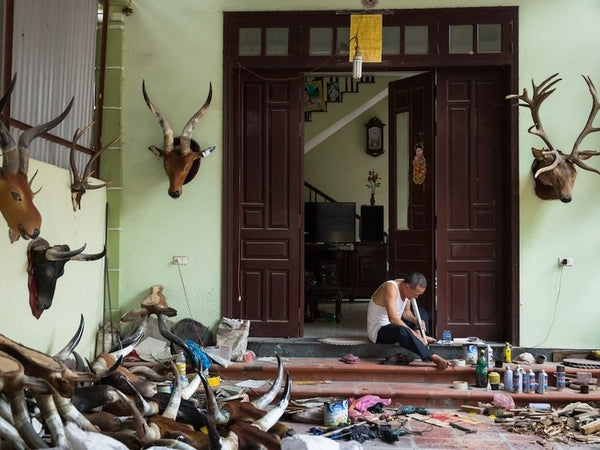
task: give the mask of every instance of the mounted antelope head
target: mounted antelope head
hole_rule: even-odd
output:
[[[70,163],[72,176],[71,195],[73,210],[81,209],[80,205],[81,199],[87,189],[93,190],[107,186],[111,181],[106,182],[96,185],[91,185],[88,180],[94,171],[94,164],[103,152],[114,144],[120,137],[115,138],[112,142],[96,151],[93,154],[86,164],[82,175],[79,175],[75,161],[75,153],[77,145],[77,141],[94,125],[94,120],[81,130],[77,129],[72,140],[70,154]]]
[[[56,118],[48,122],[29,129],[23,132],[20,137],[17,145],[4,124],[0,122],[0,145],[3,155],[3,162],[0,171],[0,210],[8,225],[10,242],[13,243],[21,237],[25,239],[33,239],[39,236],[41,225],[41,215],[33,203],[34,194],[31,188],[31,184],[35,175],[28,182],[27,177],[29,158],[29,145],[33,139],[55,127],[66,117],[72,107],[73,99],[71,101],[65,110]],[[16,82],[16,75],[15,75],[8,90],[0,101],[0,112],[7,102]]]
[[[164,142],[162,150],[154,145],[147,148],[158,157],[162,157],[165,170],[169,179],[169,186],[168,193],[173,198],[178,198],[182,194],[183,186],[194,178],[200,165],[200,159],[209,155],[214,150],[214,146],[201,151],[198,143],[191,138],[192,133],[198,122],[206,112],[210,104],[212,96],[212,84],[209,84],[209,93],[204,104],[189,120],[183,129],[181,136],[174,138],[171,126],[164,115],[155,108],[148,95],[143,81],[142,88],[145,101],[148,107],[157,118],[162,128],[164,136]]]
[[[551,88],[562,79],[554,79],[559,74],[554,74],[545,80],[539,85],[535,85],[532,79],[533,97],[529,96],[526,88],[521,95],[515,94],[506,95],[506,99],[517,98],[522,101],[521,106],[530,108],[534,124],[529,128],[528,132],[541,138],[546,145],[548,149],[540,149],[532,148],[534,159],[531,169],[535,180],[535,192],[538,197],[545,200],[554,200],[559,199],[566,204],[572,200],[572,191],[577,173],[576,166],[600,174],[600,170],[591,167],[583,162],[593,156],[600,155],[600,151],[590,150],[580,150],[579,146],[587,135],[600,130],[600,128],[593,126],[593,122],[600,108],[600,103],[596,89],[589,76],[582,76],[587,84],[592,98],[592,107],[587,121],[583,129],[575,141],[570,154],[566,154],[554,147],[544,129],[540,120],[539,111],[541,104],[556,90]]]

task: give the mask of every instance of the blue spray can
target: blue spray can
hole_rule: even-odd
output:
[[[504,373],[504,389],[509,392],[513,392],[513,372],[512,370],[508,365]]]
[[[531,368],[528,373],[528,392],[530,393],[534,393],[536,389],[536,378],[535,374]]]
[[[523,375],[522,370],[520,366],[517,366],[513,373],[513,392],[516,393],[522,393],[523,389],[522,390],[522,385]]]
[[[543,368],[538,374],[538,383],[536,392],[539,394],[545,394],[547,389],[548,381],[548,376],[546,372],[545,372]]]

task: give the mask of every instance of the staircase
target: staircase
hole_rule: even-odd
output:
[[[590,393],[584,394],[572,387],[557,390],[555,383],[556,362],[547,362],[543,364],[523,365],[537,373],[543,368],[548,374],[549,386],[546,394],[526,393],[516,394],[475,387],[475,368],[471,366],[449,368],[440,372],[430,363],[415,361],[408,366],[379,364],[384,359],[399,352],[399,347],[387,345],[371,344],[346,346],[324,344],[317,342],[291,343],[289,338],[285,344],[276,339],[262,338],[252,338],[248,346],[258,357],[251,363],[233,363],[227,368],[212,368],[211,372],[219,373],[224,384],[234,384],[239,381],[250,379],[259,380],[271,380],[275,377],[277,366],[273,355],[275,351],[282,357],[286,369],[293,379],[292,398],[301,399],[320,397],[356,398],[369,394],[391,399],[391,407],[409,405],[427,408],[459,408],[463,405],[477,406],[478,402],[491,403],[495,394],[502,393],[511,395],[517,407],[526,406],[530,403],[550,403],[554,408],[573,402],[600,402],[600,394],[595,385],[590,386]],[[433,346],[433,351],[448,359],[460,358],[462,350],[459,346]],[[575,381],[577,372],[591,372],[594,379],[600,378],[600,368],[588,369],[566,367],[567,378]],[[339,359],[346,353],[353,353],[361,358],[357,364],[346,364]],[[466,391],[452,388],[454,381],[465,381],[469,384]],[[253,396],[265,391],[268,385],[252,391]],[[506,365],[501,368],[495,368],[502,380]],[[319,345],[318,357],[307,356]],[[493,351],[497,356],[501,350],[501,344],[496,344]],[[544,354],[544,350],[536,349],[534,355]],[[515,354],[529,350],[520,348]],[[545,350],[551,355],[553,350]]]

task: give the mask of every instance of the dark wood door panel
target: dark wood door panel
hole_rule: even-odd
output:
[[[505,132],[503,98],[504,75],[500,69],[482,68],[468,71],[448,70],[440,71],[438,79],[438,202],[437,219],[438,329],[449,329],[456,335],[476,336],[488,340],[505,340],[506,302],[508,295],[505,284],[499,281],[508,277],[502,270],[508,266],[503,263],[507,232],[500,218],[504,213],[503,191],[506,187],[502,163],[498,157],[504,152]]]

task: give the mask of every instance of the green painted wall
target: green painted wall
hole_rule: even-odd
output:
[[[220,317],[221,293],[221,199],[231,188],[222,184],[223,157],[222,140],[222,59],[223,11],[248,10],[360,9],[360,1],[336,0],[329,1],[295,0],[274,3],[270,0],[242,1],[138,0],[132,2],[133,15],[124,18],[123,76],[122,211],[119,245],[119,303],[122,310],[137,306],[151,285],[162,284],[169,303],[178,310],[180,318],[190,316],[208,325],[214,325]],[[596,226],[600,218],[597,199],[600,181],[597,174],[583,173],[578,177],[573,203],[542,202],[535,197],[529,171],[531,146],[540,146],[542,142],[526,133],[531,121],[527,111],[522,110],[519,128],[520,157],[519,166],[520,236],[521,344],[530,346],[595,347],[600,340],[600,328],[596,326],[600,312],[595,300],[600,287],[598,251],[600,244]],[[599,31],[600,5],[596,0],[563,1],[559,0],[497,1],[473,0],[468,6],[498,6],[519,5],[520,87],[528,87],[532,76],[538,81],[558,71],[564,80],[543,109],[544,124],[557,146],[569,149],[589,113],[590,96],[580,74],[589,74],[600,84]],[[215,153],[202,162],[198,176],[185,189],[179,200],[168,198],[166,178],[161,163],[145,148],[163,142],[160,127],[145,105],[140,91],[143,78],[154,102],[168,117],[175,130],[179,130],[205,99],[210,81],[213,86],[213,102],[209,111],[196,128],[194,138],[204,147],[216,145]],[[351,196],[361,203],[368,200],[368,189],[361,187],[369,169],[383,163],[385,156],[372,159],[363,153],[364,128],[370,113],[359,119],[357,126],[331,138],[333,143],[348,150],[344,158],[329,155],[324,181],[343,164],[350,174],[345,181],[349,196],[345,189],[335,192],[325,185],[323,189],[341,200]],[[380,0],[378,8],[447,7],[466,6],[464,1]],[[560,255],[575,258],[575,266],[561,271],[555,262]],[[187,255],[190,263],[179,270],[170,263],[173,255]],[[586,142],[586,148],[600,148],[599,136],[592,136]],[[306,157],[308,166],[314,164],[310,152]],[[387,180],[385,168],[380,167],[385,186]],[[357,167],[348,168],[351,161],[356,161]]]

